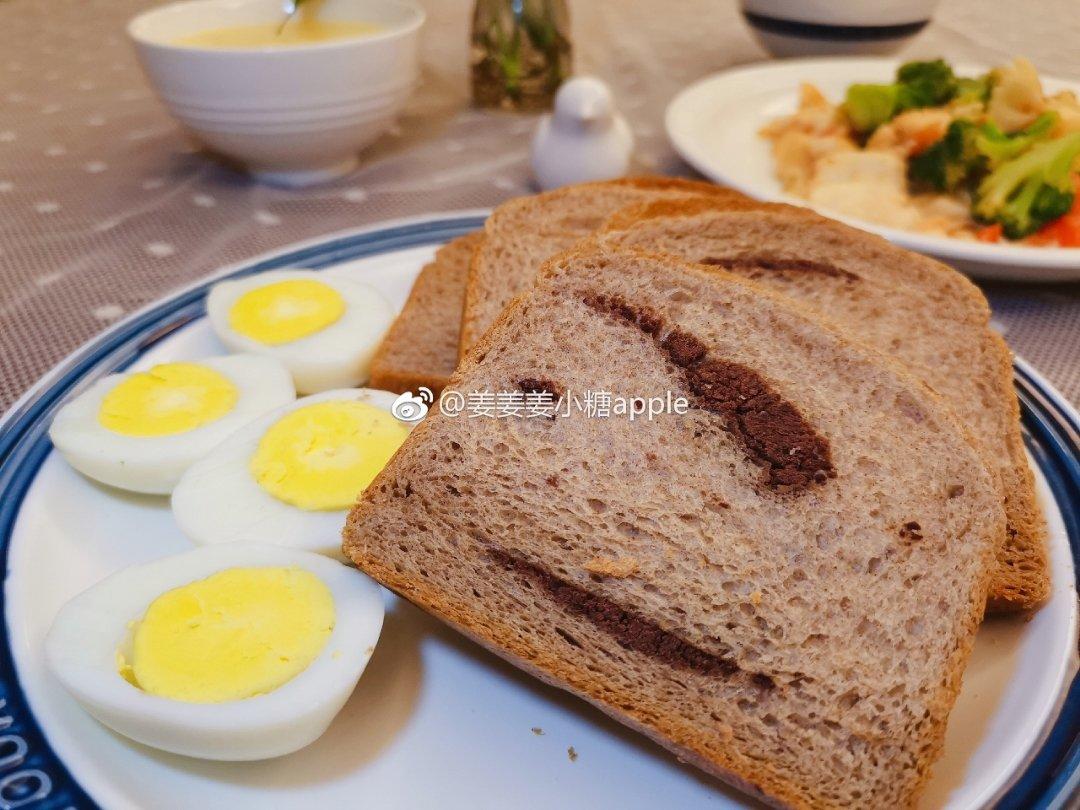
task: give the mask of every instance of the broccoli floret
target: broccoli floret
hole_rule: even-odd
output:
[[[859,133],[869,133],[892,118],[897,110],[898,86],[881,84],[854,84],[848,88],[844,105],[844,110],[853,129]]]
[[[960,103],[979,103],[985,106],[989,100],[993,85],[993,75],[989,73],[977,78],[968,78],[962,77],[957,79],[956,92],[953,99]]]
[[[1006,236],[1011,239],[1020,239],[1032,233],[1048,222],[1070,211],[1075,194],[1072,184],[1072,166],[1080,152],[1080,133],[1072,133],[1061,138],[1036,144],[1023,154],[1002,164],[985,178],[977,188],[971,211],[977,220],[987,223],[1001,223]]]
[[[908,178],[913,185],[938,191],[953,191],[986,172],[1016,157],[1047,136],[1059,118],[1056,112],[1046,112],[1025,129],[1012,135],[1007,135],[990,122],[979,126],[966,119],[958,119],[951,122],[943,137],[921,153],[911,158],[908,165]]]
[[[1042,114],[1026,128],[1010,135],[1003,132],[992,122],[985,123],[976,137],[975,146],[981,154],[987,158],[992,168],[1021,154],[1036,142],[1045,138],[1059,121],[1059,114],[1054,111],[1049,111]]]
[[[974,145],[978,135],[978,127],[967,119],[959,119],[951,122],[943,137],[919,154],[912,157],[908,165],[908,178],[916,186],[928,187],[938,191],[953,191],[962,185],[973,175],[982,170],[985,161]]]
[[[931,61],[920,61],[904,63],[897,71],[898,99],[899,110],[942,105],[951,100],[957,92],[957,81],[950,66],[942,58]]]
[[[930,61],[907,63],[898,68],[896,82],[889,84],[857,84],[849,86],[844,105],[844,110],[853,129],[859,134],[867,135],[902,111],[922,107],[936,106],[947,102],[957,93],[958,83],[949,66],[942,59]]]

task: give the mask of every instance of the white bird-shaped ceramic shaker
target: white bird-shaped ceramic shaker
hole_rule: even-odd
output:
[[[579,77],[567,81],[557,92],[553,112],[542,119],[533,138],[531,157],[533,171],[541,188],[546,190],[573,183],[616,178],[627,174],[634,142],[634,137],[626,121],[615,108],[612,92],[604,82],[594,77]]]

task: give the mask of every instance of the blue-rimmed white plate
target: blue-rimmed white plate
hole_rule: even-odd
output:
[[[257,763],[211,763],[165,754],[121,738],[96,723],[55,683],[42,664],[42,640],[58,608],[73,595],[122,567],[185,550],[189,545],[171,519],[166,499],[120,493],[84,480],[52,452],[45,430],[59,404],[108,372],[222,352],[203,317],[207,281],[171,296],[123,321],[63,361],[0,421],[0,561],[4,574],[4,631],[0,649],[0,808],[299,808],[344,806],[381,808],[721,808],[745,806],[746,798],[696,771],[588,706],[519,672],[388,593],[383,638],[348,706],[316,744],[291,756]],[[923,807],[1066,807],[1080,780],[1080,683],[1077,679],[1076,555],[1080,554],[1080,456],[1077,414],[1038,375],[1020,361],[1015,370],[1026,436],[1051,531],[1054,596],[1034,617],[991,618],[983,625]],[[365,280],[400,307],[418,270],[440,243],[482,225],[482,211],[408,221],[324,238],[222,271],[217,277],[245,275],[282,267],[308,267]]]

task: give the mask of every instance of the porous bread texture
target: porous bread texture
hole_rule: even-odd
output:
[[[474,254],[468,277],[459,346],[459,359],[475,344],[512,298],[532,284],[542,263],[555,254],[567,249],[602,225],[608,216],[627,204],[657,197],[685,197],[706,194],[735,202],[748,199],[738,192],[709,183],[661,176],[641,176],[608,181],[579,184],[540,194],[513,199],[497,207],[485,223],[483,243]]]
[[[413,286],[405,305],[383,340],[372,362],[370,387],[400,393],[417,390],[423,385],[438,394],[445,386],[458,361],[458,347],[466,281],[472,254],[483,238],[482,230],[453,239],[437,251],[433,260],[422,269]]]
[[[687,391],[687,380],[668,339],[689,335],[708,348],[706,358],[751,369],[826,441],[835,477],[816,476],[805,488],[781,492],[767,485],[732,424],[701,408],[646,420],[588,418],[578,411],[556,418],[452,418],[432,411],[364,494],[346,522],[343,550],[367,574],[543,680],[570,690],[715,775],[790,807],[911,807],[940,751],[946,722],[985,603],[993,550],[1005,520],[992,480],[952,413],[932,392],[891,363],[762,288],[672,259],[601,248],[583,248],[552,260],[538,283],[505,311],[450,380],[456,391],[509,391],[539,385],[567,394],[604,390],[632,397]],[[597,571],[596,560],[633,561],[613,577]],[[598,300],[639,316],[635,323],[589,304]]]
[[[904,362],[913,373],[945,398],[981,444],[1005,506],[1007,525],[997,549],[997,566],[990,593],[989,608],[997,613],[1034,609],[1047,598],[1050,588],[1045,522],[1037,498],[1020,431],[1018,400],[1012,385],[1011,353],[1001,337],[989,328],[990,311],[984,296],[967,278],[939,262],[896,247],[877,237],[792,206],[732,203],[703,199],[649,202],[627,207],[610,218],[602,238],[606,243],[668,253],[686,260],[711,262],[801,302],[871,346]]]

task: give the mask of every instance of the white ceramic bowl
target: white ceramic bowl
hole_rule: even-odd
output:
[[[774,19],[790,22],[799,22],[824,26],[859,27],[875,27],[903,25],[927,22],[941,0],[860,0],[856,2],[838,2],[834,0],[742,0],[744,10]]]
[[[278,185],[299,186],[328,181],[356,168],[359,152],[388,129],[415,85],[418,76],[417,33],[426,15],[417,7],[401,0],[326,0],[319,13],[324,20],[370,22],[380,27],[375,34],[308,45],[251,49],[214,49],[175,44],[178,38],[216,28],[281,21],[282,0],[188,0],[157,8],[134,17],[127,28],[143,68],[159,99],[189,132],[215,152],[245,165],[258,179]]]
[[[895,52],[930,20],[940,0],[798,0],[741,0],[747,21],[761,45],[772,55],[780,57],[851,54],[880,54]]]

